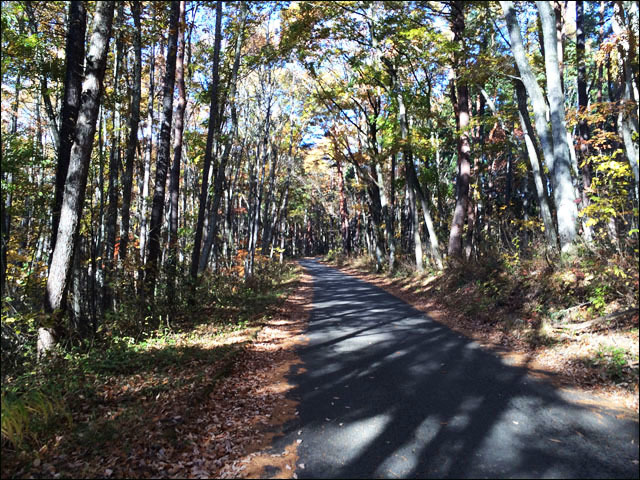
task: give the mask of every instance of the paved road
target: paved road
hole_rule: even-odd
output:
[[[290,376],[296,387],[293,396],[300,400],[298,420],[288,425],[278,447],[302,439],[298,448],[299,460],[305,467],[295,469],[299,478],[350,478],[354,477],[417,478],[445,477],[462,478],[638,478],[638,422],[616,418],[614,412],[595,413],[576,403],[546,382],[529,377],[524,369],[507,365],[497,356],[480,348],[477,344],[430,319],[404,302],[376,287],[308,259],[302,263],[314,277],[313,308],[308,331],[309,344],[299,349],[305,371]]]

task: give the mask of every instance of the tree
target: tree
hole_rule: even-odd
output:
[[[132,88],[129,123],[129,134],[125,157],[125,166],[122,184],[123,194],[121,216],[120,247],[120,258],[124,261],[127,257],[129,240],[130,214],[133,179],[133,171],[135,154],[138,143],[138,127],[140,120],[142,61],[141,22],[140,20],[141,10],[140,2],[132,1],[131,6],[135,29],[133,41],[134,53],[134,76]]]
[[[178,86],[178,99],[174,129],[173,162],[170,174],[169,196],[170,204],[169,233],[169,255],[170,277],[168,283],[169,299],[173,295],[175,279],[175,273],[177,258],[178,210],[180,171],[182,154],[184,122],[184,117],[186,106],[186,98],[184,74],[185,32],[186,23],[185,18],[185,0],[180,2],[178,45],[176,65],[176,82]]]
[[[584,1],[578,0],[576,3],[576,49],[577,71],[577,85],[579,118],[578,125],[579,145],[582,179],[582,208],[587,207],[590,202],[588,192],[591,186],[592,176],[592,170],[591,165],[588,159],[589,153],[589,136],[590,138],[589,126],[586,118],[589,101],[588,96],[586,72],[585,51],[584,12]],[[585,222],[583,222],[583,235],[586,241],[592,241],[592,236],[591,227]]]
[[[525,87],[521,80],[515,79],[514,84],[518,109],[518,117],[523,130],[524,137],[530,165],[532,170],[538,203],[541,211],[541,215],[545,229],[545,236],[547,241],[547,245],[551,248],[555,248],[558,244],[556,230],[549,203],[546,184],[546,177],[542,168],[535,139],[536,139],[527,108],[527,99]]]
[[[208,130],[206,147],[205,151],[198,211],[198,216],[194,238],[194,246],[192,254],[190,274],[193,279],[197,278],[200,262],[200,254],[204,221],[208,195],[208,181],[209,173],[213,151],[214,136],[217,131],[218,113],[219,64],[220,58],[220,50],[222,38],[221,30],[222,2],[219,0],[216,3],[216,20],[211,87],[211,95]]]
[[[150,222],[148,253],[145,278],[146,287],[149,300],[153,301],[155,285],[158,271],[158,260],[160,253],[160,230],[162,225],[167,173],[169,164],[172,116],[173,112],[173,94],[175,83],[178,31],[180,16],[180,4],[179,0],[173,0],[171,4],[169,31],[167,46],[166,68],[164,80],[161,125],[156,166],[156,175]]]
[[[80,101],[80,96],[83,76],[86,22],[86,12],[83,2],[74,0],[69,3],[69,18],[65,52],[66,66],[64,95],[60,115],[60,145],[58,153],[58,159],[55,182],[55,190],[52,217],[51,252],[55,251],[55,247],[65,182],[68,170],[71,151]]]
[[[511,48],[517,67],[531,102],[535,120],[535,127],[542,149],[544,159],[551,173],[551,178],[554,195],[557,203],[557,191],[555,187],[554,164],[554,158],[553,141],[549,131],[546,116],[546,103],[541,89],[533,72],[526,56],[514,7],[512,2],[508,1],[500,1],[509,33]],[[522,114],[522,106],[520,110]]]
[[[553,142],[553,168],[550,169],[553,181],[555,204],[561,250],[565,252],[572,250],[572,245],[577,235],[576,226],[578,215],[575,194],[571,174],[571,159],[569,146],[567,142],[567,134],[565,120],[564,95],[562,91],[562,83],[559,68],[557,52],[556,20],[554,10],[549,3],[544,1],[538,1],[537,5],[542,26],[545,46],[545,64],[547,87],[551,121]]]
[[[618,48],[620,81],[622,93],[622,104],[617,118],[618,129],[622,138],[625,152],[635,179],[635,191],[638,199],[640,184],[639,164],[638,123],[640,115],[638,110],[640,102],[638,90],[638,34],[639,8],[637,2],[624,2],[630,4],[627,12],[628,26],[625,17],[622,2],[618,1],[614,3],[614,13],[611,24],[614,32],[618,39]]]
[[[470,162],[469,123],[470,119],[469,112],[469,95],[466,80],[461,77],[460,70],[464,64],[464,31],[465,27],[464,18],[464,2],[452,2],[451,6],[452,12],[452,30],[454,34],[454,42],[460,42],[454,58],[454,68],[457,72],[455,87],[456,93],[452,84],[452,103],[457,104],[456,112],[457,128],[459,132],[458,143],[458,173],[456,183],[456,203],[449,238],[448,254],[453,259],[462,259],[462,234],[469,201],[468,197],[470,178]]]
[[[76,127],[74,144],[71,151],[56,243],[47,280],[47,291],[45,299],[45,310],[51,314],[50,321],[40,327],[38,334],[38,351],[44,352],[50,349],[56,341],[55,329],[60,327],[61,314],[65,308],[65,297],[69,281],[73,256],[76,246],[86,187],[88,171],[101,96],[108,49],[111,32],[115,2],[111,1],[98,1],[93,22],[94,30],[91,36],[86,61],[85,78],[82,84],[81,100]]]
[[[215,174],[213,197],[207,233],[202,250],[202,254],[199,260],[199,271],[203,271],[208,263],[210,254],[216,238],[219,215],[218,215],[221,199],[224,193],[225,183],[225,172],[233,143],[234,137],[237,133],[237,115],[235,103],[239,67],[243,42],[243,37],[248,15],[248,9],[246,5],[242,3],[239,22],[240,26],[236,40],[234,59],[228,87],[228,99],[230,104],[232,125],[230,134],[226,140],[223,153],[217,167]],[[225,107],[225,103],[223,100],[220,110],[223,111]]]

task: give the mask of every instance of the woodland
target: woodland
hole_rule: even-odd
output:
[[[527,352],[572,346],[570,361],[556,351],[553,361],[588,384],[638,394],[639,2],[285,1],[2,1],[2,130],[1,277],[2,293],[2,476],[20,476],[30,472],[84,476],[160,475],[157,465],[125,467],[88,461],[107,445],[116,450],[115,431],[144,417],[147,396],[173,410],[191,397],[215,394],[216,382],[177,394],[166,385],[195,385],[202,375],[222,381],[242,358],[246,345],[301,285],[297,257],[321,256],[330,263],[412,286],[468,320],[469,331],[502,332]],[[235,454],[226,435],[214,461],[219,469]],[[110,458],[132,458],[138,444],[132,438],[126,454]],[[246,337],[237,345],[220,340],[241,333]]]

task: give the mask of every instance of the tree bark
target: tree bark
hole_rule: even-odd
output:
[[[58,161],[55,180],[54,202],[52,212],[51,252],[55,251],[55,247],[65,182],[69,165],[70,154],[73,142],[74,133],[80,102],[80,96],[82,84],[85,50],[86,12],[83,1],[74,1],[69,3],[69,25],[67,33],[65,52],[66,68],[64,93],[60,115],[60,147],[58,151]]]
[[[275,199],[275,181],[278,164],[279,155],[274,145],[272,145],[272,152],[271,156],[272,160],[270,166],[268,187],[262,216],[263,222],[261,252],[264,256],[268,248],[271,240],[271,229],[270,210]]]
[[[234,139],[237,134],[238,122],[235,99],[237,86],[237,80],[244,34],[248,12],[246,5],[242,4],[241,27],[236,41],[235,50],[228,95],[228,100],[230,105],[232,126],[231,133],[227,139],[225,145],[216,173],[214,187],[214,194],[207,232],[207,236],[204,244],[199,266],[199,271],[203,271],[207,264],[213,248],[215,258],[215,251],[214,244],[217,237],[217,231],[219,216],[218,212],[224,191],[226,167],[231,151],[232,144]]]
[[[591,185],[592,173],[591,166],[588,160],[589,150],[589,139],[590,135],[589,126],[586,118],[588,103],[588,97],[586,77],[585,50],[584,15],[584,1],[578,0],[576,3],[576,43],[577,77],[578,109],[579,113],[578,130],[580,161],[580,168],[582,175],[582,186],[581,190],[582,208],[586,208],[590,202],[588,194]],[[593,236],[591,227],[587,225],[587,219],[583,218],[583,235],[586,242],[591,242]]]
[[[534,142],[535,137],[527,109],[527,102],[525,86],[520,80],[514,80],[514,88],[516,92],[519,118],[522,128],[529,160],[533,175],[540,212],[543,221],[547,243],[552,248],[557,247],[557,234],[549,204],[546,186],[546,179],[540,164],[537,149]]]
[[[618,48],[620,60],[619,64],[622,99],[617,121],[618,129],[623,141],[624,150],[631,167],[635,182],[635,194],[637,200],[639,194],[638,189],[640,184],[639,163],[638,124],[638,108],[639,104],[638,91],[638,74],[637,43],[633,26],[626,27],[622,2],[616,1],[614,5],[614,13],[611,24],[615,35],[621,39]],[[630,5],[628,16],[638,21],[637,13],[638,5]]]
[[[76,126],[75,141],[71,151],[56,244],[47,281],[47,290],[45,300],[45,310],[53,315],[52,322],[39,328],[39,338],[43,338],[41,351],[45,351],[52,346],[51,338],[55,343],[54,328],[59,326],[60,312],[64,310],[64,298],[70,276],[72,261],[78,234],[86,187],[87,177],[101,96],[115,2],[111,1],[98,1],[94,18],[94,30],[91,36],[86,62],[85,77],[82,86],[81,102]]]
[[[418,213],[416,202],[416,198],[420,203],[423,213],[423,218],[427,227],[427,232],[429,236],[430,254],[438,269],[443,269],[442,258],[438,240],[426,197],[419,182],[415,168],[411,146],[409,132],[409,125],[402,93],[398,94],[399,112],[399,121],[401,129],[401,137],[405,144],[403,151],[403,157],[405,165],[406,178],[410,188],[415,196],[414,200],[410,200],[411,208],[415,210],[416,217]],[[422,271],[422,247],[420,244],[420,263],[419,270]],[[417,238],[419,239],[419,221],[414,227],[418,232]],[[418,268],[418,262],[416,257],[416,265]],[[417,249],[416,256],[418,255]]]
[[[470,179],[470,147],[468,130],[470,117],[469,115],[468,88],[467,84],[458,76],[456,81],[457,99],[457,111],[459,136],[458,137],[458,168],[456,202],[449,238],[448,253],[452,259],[462,259],[463,255],[462,246],[462,236],[467,208]],[[465,27],[463,2],[453,2],[452,6],[453,20],[452,29],[454,33],[454,40],[461,43],[460,51],[464,52],[463,40]],[[464,62],[463,54],[457,53],[454,62],[454,69],[459,69]]]
[[[178,98],[174,130],[173,155],[173,162],[170,175],[169,195],[170,199],[169,238],[169,265],[168,296],[171,300],[174,296],[177,259],[178,208],[179,194],[180,168],[182,155],[183,133],[186,102],[184,71],[185,37],[185,0],[180,1],[178,47],[176,63],[176,81],[178,88]]]
[[[136,1],[132,1],[131,6],[135,29],[133,38],[134,52],[134,76],[130,111],[129,126],[129,134],[125,159],[125,169],[122,182],[123,186],[123,195],[121,217],[120,248],[120,257],[123,262],[127,258],[129,238],[131,197],[132,197],[133,171],[135,155],[138,144],[138,127],[140,119],[141,85],[141,71],[142,65],[141,42],[141,4]]]
[[[192,254],[190,275],[193,279],[197,278],[200,262],[201,245],[208,191],[209,172],[211,163],[213,148],[214,136],[217,131],[218,115],[219,63],[221,43],[222,36],[221,31],[222,1],[218,0],[216,3],[216,18],[211,90],[211,99],[207,140],[205,152],[197,223],[194,238],[194,245]]]
[[[2,176],[7,188],[3,189],[4,198],[1,207],[2,211],[1,220],[1,251],[0,255],[1,267],[0,289],[2,293],[1,297],[4,298],[5,294],[6,280],[6,272],[8,265],[7,251],[11,233],[11,221],[13,197],[13,171],[7,172],[3,171]],[[15,87],[15,99],[13,107],[11,123],[11,135],[14,136],[17,134],[19,103],[19,99],[21,88],[21,76],[19,73],[16,78]]]
[[[114,22],[115,58],[115,65],[113,71],[113,85],[114,107],[111,120],[112,132],[109,158],[108,197],[107,211],[105,221],[105,243],[104,268],[105,280],[103,294],[103,308],[106,312],[111,306],[115,308],[115,304],[110,305],[112,301],[111,286],[112,274],[114,267],[119,189],[118,183],[121,160],[120,143],[120,132],[121,128],[120,113],[120,81],[123,52],[122,31],[124,12],[124,4],[120,1],[117,6],[116,15]]]
[[[339,153],[337,153],[336,163],[338,172],[339,190],[339,204],[342,244],[342,249],[345,254],[349,255],[351,251],[351,245],[349,233],[348,213],[346,196],[345,193],[345,186],[344,177],[342,169],[342,162],[339,156]],[[287,189],[287,197],[288,195],[288,187]],[[286,203],[286,197],[285,199],[285,205]]]
[[[561,250],[567,252],[572,250],[576,234],[576,224],[578,217],[575,194],[571,174],[571,159],[570,150],[567,140],[567,132],[565,122],[564,96],[561,87],[561,79],[558,64],[555,22],[555,15],[550,3],[538,0],[537,5],[542,26],[545,45],[545,64],[547,87],[552,129],[554,165],[551,173],[554,180],[554,194]]]
[[[394,272],[395,268],[395,253],[396,249],[393,222],[392,207],[386,193],[385,188],[384,179],[382,173],[381,168],[374,164],[373,166],[377,178],[377,182],[379,186],[379,191],[381,211],[385,224],[385,235],[388,248],[388,260],[389,272]]]
[[[149,80],[149,92],[147,118],[147,131],[148,129],[144,168],[141,198],[140,225],[140,255],[142,264],[146,263],[146,247],[148,236],[148,220],[147,215],[149,191],[151,164],[153,148],[153,130],[154,116],[153,109],[155,89],[154,79],[155,67],[155,42],[151,47],[151,52]],[[143,271],[141,270],[140,278]]]
[[[115,65],[113,71],[113,82],[114,110],[112,114],[112,134],[109,159],[108,204],[105,225],[106,234],[105,245],[105,264],[108,276],[113,268],[113,262],[115,250],[116,236],[117,212],[119,192],[118,182],[119,176],[119,167],[121,163],[120,152],[120,130],[121,126],[120,117],[120,81],[123,50],[122,34],[121,30],[124,20],[124,4],[119,1],[114,22],[115,58]],[[107,291],[110,281],[106,281]]]
[[[411,214],[411,231],[413,232],[414,242],[414,250],[416,269],[419,272],[424,272],[422,243],[420,235],[420,228],[418,212],[418,205],[417,207],[415,188],[410,186],[407,190],[409,197],[409,203]],[[407,161],[405,160],[406,177],[408,181],[411,174]]]
[[[175,82],[175,77],[179,14],[179,0],[172,0],[171,5],[169,32],[167,47],[166,67],[164,80],[161,125],[156,166],[156,175],[150,222],[148,256],[145,276],[146,292],[152,302],[153,300],[155,283],[158,271],[158,261],[160,254],[160,231],[162,226],[165,198],[166,180],[169,163],[170,153],[171,127],[173,111],[173,97]]]
[[[526,55],[523,45],[518,22],[515,13],[512,1],[500,1],[509,32],[511,47],[522,81],[531,100],[535,121],[535,127],[541,145],[544,158],[551,173],[551,180],[557,209],[557,192],[555,184],[554,167],[554,148],[552,138],[548,126],[546,116],[546,103],[542,91],[532,70]]]

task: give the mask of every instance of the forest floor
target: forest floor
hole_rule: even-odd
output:
[[[622,415],[637,418],[639,409],[638,384],[638,340],[637,274],[631,274],[630,288],[635,290],[635,305],[625,305],[619,299],[601,307],[602,317],[587,311],[589,301],[574,306],[575,299],[557,299],[552,308],[543,298],[553,294],[554,288],[560,291],[573,291],[568,283],[578,281],[586,276],[575,268],[569,267],[530,273],[525,267],[505,279],[500,272],[474,272],[472,268],[463,273],[460,269],[450,269],[438,274],[417,274],[409,269],[399,271],[395,276],[376,274],[372,263],[366,259],[348,259],[343,257],[323,262],[346,273],[376,285],[457,332],[461,333],[500,355],[513,365],[525,366],[536,376],[547,378],[558,387],[592,393],[602,400],[601,406],[620,410]]]
[[[48,401],[36,402],[26,408],[43,411],[47,421],[38,423],[38,428],[48,430],[25,440],[20,449],[5,441],[5,413],[9,417],[3,393],[3,435],[2,478],[203,478],[257,476],[263,467],[258,453],[277,432],[283,423],[297,414],[295,402],[284,398],[289,388],[284,376],[297,360],[293,348],[305,328],[311,302],[311,279],[296,266],[295,276],[276,288],[279,299],[256,312],[253,319],[239,326],[221,326],[218,322],[204,323],[192,330],[167,336],[155,342],[150,342],[127,357],[115,359],[117,366],[109,372],[88,373],[92,370],[85,366],[80,388],[60,402]],[[280,458],[281,464],[294,464],[295,455]],[[79,373],[67,371],[67,377]]]
[[[292,387],[286,377],[292,367],[300,362],[294,348],[306,342],[304,334],[311,310],[313,278],[296,266],[295,274],[273,289],[272,295],[252,306],[253,318],[239,324],[209,321],[194,328],[128,347],[125,355],[89,360],[77,370],[61,369],[59,378],[74,379],[73,394],[66,394],[63,405],[54,401],[26,405],[44,418],[20,449],[3,441],[2,478],[139,478],[259,478],[275,472],[275,478],[296,478],[299,438],[275,452],[270,448],[286,423],[297,418],[299,406],[286,395]],[[572,331],[570,327],[586,323],[578,316],[559,330],[548,316],[531,316],[522,305],[489,296],[479,280],[465,281],[455,269],[436,275],[398,274],[394,277],[372,273],[371,265],[361,259],[332,263],[343,271],[380,287],[442,323],[498,353],[511,364],[526,366],[534,375],[548,378],[558,386],[596,393],[602,400],[602,406],[619,410],[621,416],[638,419],[638,311]],[[531,291],[510,291],[509,297],[530,297]],[[629,310],[613,303],[603,310]],[[3,392],[3,417],[8,416]],[[39,429],[57,433],[46,436]]]

